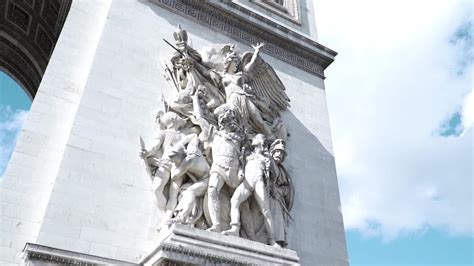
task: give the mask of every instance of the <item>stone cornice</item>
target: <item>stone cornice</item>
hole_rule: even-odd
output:
[[[186,18],[194,20],[233,38],[242,43],[249,45],[259,42],[265,42],[266,44],[262,50],[265,53],[322,78],[324,78],[324,69],[332,63],[337,53],[307,37],[231,1],[225,0],[211,0],[207,1],[185,0],[153,0],[153,2],[162,7],[180,15]]]
[[[50,263],[64,265],[84,265],[88,266],[97,265],[138,265],[138,264],[117,260],[102,257],[81,253],[49,247],[31,243],[26,243],[26,244],[23,250],[23,261],[27,266],[29,262],[36,262],[40,261],[46,263],[46,264]],[[33,263],[34,265],[37,263]]]

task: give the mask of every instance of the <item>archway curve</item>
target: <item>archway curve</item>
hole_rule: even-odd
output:
[[[0,70],[6,73],[18,83],[32,100],[36,94],[42,78],[70,8],[72,0],[7,0],[0,2]]]

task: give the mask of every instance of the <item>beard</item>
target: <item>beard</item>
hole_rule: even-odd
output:
[[[283,158],[280,156],[273,156],[273,159],[276,161],[274,162],[281,163]]]

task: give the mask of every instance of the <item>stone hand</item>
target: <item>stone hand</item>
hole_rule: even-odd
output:
[[[238,173],[238,178],[240,184],[245,178],[244,172],[243,169],[239,168]]]
[[[201,98],[205,96],[206,94],[206,87],[201,85],[199,86],[198,87],[195,92],[195,95],[197,95]]]
[[[143,159],[145,159],[148,153],[146,150],[142,149],[139,153],[139,157]]]
[[[256,45],[252,45],[253,48],[257,51],[258,51],[266,44],[262,42],[258,43]]]
[[[250,86],[247,84],[243,84],[243,88],[246,93],[251,94],[255,94],[254,89]]]

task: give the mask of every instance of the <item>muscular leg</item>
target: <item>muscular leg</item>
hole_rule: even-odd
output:
[[[174,210],[177,205],[178,196],[181,185],[183,181],[183,177],[179,177],[174,180],[171,181],[169,193],[169,198],[166,206],[165,219],[166,220],[170,219],[172,217]]]
[[[184,175],[189,169],[193,164],[194,161],[192,160],[196,157],[192,156],[194,157],[187,157],[183,159],[179,166],[176,167],[172,169],[171,174],[171,178],[173,179],[178,178]]]
[[[260,114],[260,110],[256,107],[254,103],[247,99],[248,103],[247,105],[249,109],[248,111],[249,117],[252,121],[252,122],[260,127],[261,127],[262,133],[267,137],[273,137],[273,133],[272,132],[266,123],[263,119]]]
[[[156,203],[158,207],[161,211],[165,211],[165,210],[167,203],[166,197],[164,196],[163,191],[170,178],[170,172],[164,168],[160,166],[157,170],[153,179],[153,183],[152,184],[154,197],[156,201]]]
[[[247,200],[242,203],[240,207],[241,219],[241,226],[246,233],[247,235],[250,240],[257,241],[255,233],[254,223],[253,218],[251,214],[250,205],[248,200]]]
[[[270,245],[274,245],[276,244],[275,240],[274,235],[273,223],[270,211],[268,197],[265,190],[265,185],[263,181],[258,181],[255,186],[254,197],[256,200],[262,212],[263,217],[264,215],[265,227],[268,235],[269,243]]]
[[[209,212],[211,219],[212,223],[212,227],[207,230],[215,232],[220,232],[221,230],[220,212],[219,193],[223,186],[224,182],[222,178],[219,174],[215,173],[211,173],[209,180],[208,193],[208,204]]]
[[[192,222],[189,220],[192,213],[195,208],[197,208],[197,204],[199,204],[198,197],[203,196],[206,191],[208,187],[208,178],[195,183],[182,192],[182,196],[179,201],[175,209],[175,218],[168,220],[167,224],[177,223]]]
[[[208,187],[209,179],[207,178],[205,179],[200,181],[196,183],[195,183],[186,189],[188,191],[193,194],[194,197],[198,197],[203,196],[206,191]]]
[[[252,192],[245,187],[244,183],[241,183],[234,192],[231,199],[231,229],[228,230],[224,232],[223,233],[227,235],[232,235],[239,236],[240,224],[240,206],[243,202],[249,198],[252,193]]]
[[[210,168],[208,164],[203,156],[195,155],[191,155],[193,156],[188,156],[184,159],[180,165],[173,169],[171,175],[172,175],[172,179],[177,178],[184,175],[186,173],[190,173],[194,175],[198,180],[205,176],[209,172],[209,168]]]

